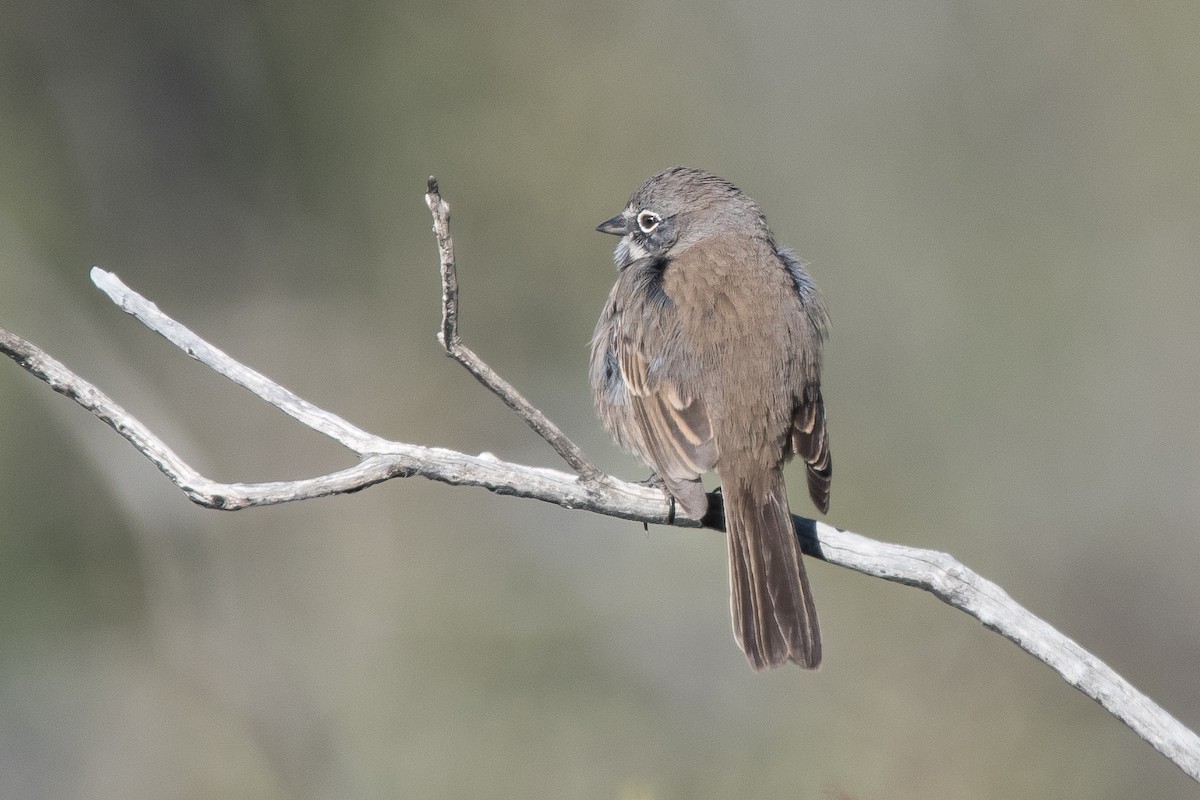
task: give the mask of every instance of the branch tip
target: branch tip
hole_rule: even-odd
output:
[[[107,292],[107,287],[111,287],[116,277],[113,273],[104,269],[97,265],[92,267],[89,271],[89,277],[95,286]]]

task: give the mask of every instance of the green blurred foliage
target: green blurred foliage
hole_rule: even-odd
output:
[[[1192,727],[1199,727],[1200,543],[1200,269],[1200,11],[1193,3],[413,3],[8,2],[0,15],[0,324],[29,337],[103,387],[214,478],[249,481],[303,477],[348,464],[345,454],[195,365],[112,308],[85,278],[98,262],[222,347],[314,401],[382,435],[555,466],[549,450],[437,350],[437,260],[421,193],[433,172],[454,208],[466,339],[608,468],[632,478],[646,470],[613,448],[592,417],[584,364],[592,323],[612,279],[610,239],[591,233],[647,174],[675,162],[707,167],[732,179],[761,201],[778,236],[809,260],[834,316],[825,383],[837,466],[831,522],[880,538],[949,550],[1116,667]],[[113,433],[12,365],[0,371],[0,797],[599,797],[1103,798],[1195,796],[1192,782],[1097,707],[1009,644],[923,594],[817,564],[810,568],[827,638],[824,669],[753,675],[730,638],[721,538],[638,526],[462,489],[401,480],[346,498],[227,515],[195,508]]]

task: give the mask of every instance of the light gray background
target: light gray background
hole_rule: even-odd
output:
[[[836,468],[830,522],[879,538],[950,551],[1098,654],[1193,728],[1200,726],[1200,424],[1200,92],[1200,13],[1194,3],[561,3],[0,3],[0,324],[31,338],[102,386],[215,479],[300,478],[349,464],[342,451],[201,368],[117,311],[86,279],[92,263],[108,268],[214,342],[313,401],[389,437],[561,467],[546,447],[437,349],[438,280],[423,181],[434,172],[454,208],[466,340],[607,468],[636,480],[646,469],[613,447],[593,417],[584,364],[591,327],[610,284],[612,239],[593,232],[651,172],[677,162],[716,170],[760,200],[778,237],[809,261],[834,318],[825,382]],[[656,529],[409,479],[343,498],[230,514],[197,509],[112,432],[7,362],[0,381],[0,796],[25,798],[724,797],[1193,798],[1197,786],[1100,709],[1008,643],[925,594],[815,563],[810,568],[827,646],[822,670],[752,674],[729,634],[724,544],[718,535]],[[812,513],[794,472],[795,510]]]

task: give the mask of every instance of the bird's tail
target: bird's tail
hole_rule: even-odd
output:
[[[773,668],[790,661],[806,668],[817,668],[821,659],[821,641],[815,609],[797,542],[781,471],[776,469],[746,484],[723,479],[726,527],[729,547],[732,619],[735,637],[753,667],[758,670]]]

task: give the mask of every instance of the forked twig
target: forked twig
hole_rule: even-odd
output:
[[[433,216],[433,228],[438,245],[443,296],[443,319],[438,338],[448,355],[460,363],[487,388],[495,394],[557,452],[585,482],[595,482],[604,475],[560,429],[462,342],[458,332],[458,285],[452,240],[449,231],[450,206],[440,195],[437,178],[429,176],[425,200]]]

